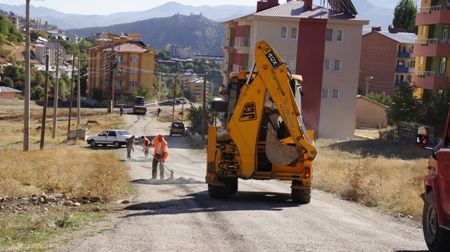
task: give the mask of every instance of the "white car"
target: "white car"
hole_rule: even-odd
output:
[[[128,132],[124,130],[105,130],[96,136],[92,136],[88,137],[87,142],[91,147],[96,147],[97,145],[101,145],[105,146],[108,145],[112,145],[116,148],[120,148],[122,145],[126,145],[128,140],[132,135]]]

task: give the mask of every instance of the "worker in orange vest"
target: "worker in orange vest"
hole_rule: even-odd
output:
[[[144,136],[142,136],[142,140],[143,150],[145,155],[145,159],[149,158],[148,157],[149,152],[151,143],[149,139]]]
[[[164,163],[168,156],[168,144],[166,140],[164,138],[162,134],[158,134],[153,140],[154,152],[154,156],[152,164],[152,179],[156,179],[157,175],[157,168],[159,162],[160,172],[160,179],[163,180],[164,178]]]

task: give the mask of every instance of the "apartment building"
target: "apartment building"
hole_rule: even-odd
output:
[[[250,69],[254,62],[254,49],[257,41],[264,40],[271,44],[284,60],[291,71],[303,75],[304,82],[303,115],[308,128],[313,129],[317,137],[326,138],[344,138],[353,136],[355,125],[356,101],[360,61],[362,28],[368,21],[356,19],[356,12],[350,0],[336,1],[329,6],[321,6],[313,5],[312,0],[298,1],[289,1],[280,4],[277,0],[266,0],[257,2],[257,11],[249,15],[225,22],[226,37],[223,42],[225,54],[225,76],[234,71]]]
[[[417,95],[420,96],[423,90],[441,90],[449,88],[449,84],[450,64],[449,60],[450,54],[450,0],[422,0],[419,10],[416,17],[416,23],[418,27],[418,38],[417,43],[414,49],[414,55],[416,58],[416,65],[411,84],[419,88]]]
[[[397,32],[393,30],[387,31],[382,31],[380,27],[375,27],[369,32],[365,32],[362,37],[362,42],[361,61],[360,63],[361,69],[358,86],[360,93],[365,95],[370,92],[379,93],[385,93],[389,95],[393,95],[395,88],[403,85],[409,85],[411,78],[411,73],[415,65],[415,59],[413,55],[414,44],[416,43],[417,37],[414,33],[401,32]]]
[[[136,34],[125,36],[117,36],[110,33],[107,38],[97,40],[97,44],[88,49],[89,61],[88,96],[94,96],[94,92],[101,92],[104,98],[111,96],[112,88],[111,84],[114,84],[114,92],[116,101],[119,97],[131,95],[132,91],[140,87],[146,88],[149,92],[153,92],[153,87],[155,63],[155,56],[157,53],[154,49],[144,44],[140,39],[140,35]]]
[[[57,50],[58,48],[56,43],[46,42],[43,44],[35,44],[34,49],[34,53],[35,59],[41,63],[41,64],[45,64],[46,62],[46,54],[50,55],[49,56],[49,65],[51,66],[56,65],[56,60]],[[64,51],[62,47],[60,47],[60,55],[63,55]]]
[[[203,99],[203,93],[204,81],[203,77],[199,77],[191,80],[188,80],[186,84],[186,89],[195,97],[196,101],[202,101]],[[207,81],[206,84],[206,96],[208,97],[211,93],[211,85],[209,81]]]

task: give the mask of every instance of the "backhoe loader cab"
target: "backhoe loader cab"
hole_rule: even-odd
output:
[[[275,179],[292,181],[292,201],[299,203],[309,203],[311,190],[312,162],[316,155],[316,150],[313,144],[313,132],[305,129],[301,113],[301,76],[292,74],[278,55],[266,42],[262,41],[257,43],[255,51],[255,65],[252,71],[243,71],[231,74],[226,93],[226,106],[211,106],[219,108],[227,108],[217,112],[224,112],[225,122],[221,131],[215,126],[208,126],[208,155],[206,180],[208,184],[208,190],[211,197],[225,197],[236,193],[238,189],[238,178],[245,179]]]

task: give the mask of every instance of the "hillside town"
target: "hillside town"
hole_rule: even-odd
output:
[[[400,0],[392,2],[369,0],[259,0],[236,4],[222,2],[195,6],[163,1],[145,7],[103,14],[94,10],[101,0],[93,0],[91,14],[66,12],[69,5],[51,0],[38,3],[27,0],[12,6],[0,0],[0,132],[3,136],[0,144],[0,251],[56,250],[61,251],[229,251],[259,250],[267,251],[450,251],[450,169],[449,165],[450,127],[450,0]]]

